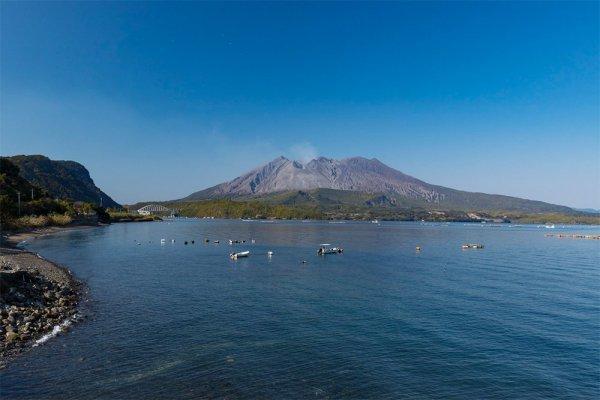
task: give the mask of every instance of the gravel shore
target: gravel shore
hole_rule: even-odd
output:
[[[60,228],[50,228],[37,231],[3,237],[3,242],[0,248],[0,368],[5,367],[7,362],[13,357],[48,339],[51,335],[66,331],[71,324],[81,319],[80,306],[86,297],[87,289],[85,285],[74,278],[71,272],[66,268],[49,261],[38,255],[15,247],[16,243],[38,236],[65,230]]]

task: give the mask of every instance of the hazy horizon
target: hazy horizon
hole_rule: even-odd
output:
[[[338,159],[356,156],[376,158],[391,167],[429,183],[469,191],[508,195],[579,208],[600,208],[599,4],[595,3],[69,3],[1,3],[1,155],[36,154],[83,163],[98,186],[119,203],[175,199],[234,178],[281,155],[300,161],[320,156]]]

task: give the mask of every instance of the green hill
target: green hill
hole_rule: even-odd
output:
[[[121,206],[95,185],[87,169],[82,165],[73,161],[60,161],[52,160],[42,155],[17,155],[17,156],[6,157],[20,169],[20,176],[35,185],[48,192],[51,197],[61,199],[99,204],[102,198],[102,205],[107,208],[117,208]]]

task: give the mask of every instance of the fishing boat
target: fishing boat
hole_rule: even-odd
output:
[[[235,260],[239,258],[247,257],[250,255],[250,251],[245,251],[241,252],[233,253],[230,254],[230,258],[233,260]]]
[[[462,247],[462,249],[483,249],[484,247],[484,245],[482,244],[463,244]]]
[[[317,255],[334,254],[338,254],[343,252],[343,248],[333,247],[328,247],[326,246],[331,246],[331,244],[321,244],[320,247],[317,252]]]

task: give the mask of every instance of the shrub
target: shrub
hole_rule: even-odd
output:
[[[37,228],[44,227],[48,225],[49,219],[47,216],[33,216],[29,215],[29,216],[20,217],[15,221],[15,225],[20,228]]]
[[[67,214],[57,214],[53,213],[53,214],[48,215],[49,225],[60,226],[64,226],[70,224],[73,220],[71,216]]]

